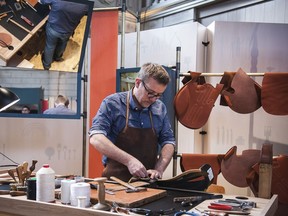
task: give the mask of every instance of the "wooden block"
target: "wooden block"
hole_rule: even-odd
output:
[[[113,204],[111,203],[116,202],[119,206],[132,208],[134,207],[138,207],[145,204],[152,202],[163,197],[167,196],[167,194],[166,190],[155,189],[151,188],[147,188],[147,191],[142,191],[130,193],[125,192],[125,187],[122,186],[117,184],[105,183],[105,187],[106,189],[110,189],[119,190],[114,192],[115,194],[114,195],[105,193],[105,201],[109,204]],[[92,204],[96,204],[98,201],[98,191],[95,189],[91,189],[91,195],[90,200]],[[148,182],[135,182],[130,185],[132,185],[136,187],[145,185]],[[97,184],[97,182],[93,182],[93,184]]]

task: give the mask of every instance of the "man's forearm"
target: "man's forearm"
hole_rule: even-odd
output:
[[[155,166],[155,170],[159,171],[159,172],[163,173],[169,164],[171,160],[174,153],[174,145],[170,144],[166,144],[162,149],[161,152],[160,157],[157,162]]]
[[[117,161],[127,166],[127,165],[129,161],[132,156],[124,151],[120,149],[116,146],[106,137],[102,134],[95,134],[90,138],[90,142],[93,147],[102,154],[108,157],[109,158],[113,158],[113,160]]]

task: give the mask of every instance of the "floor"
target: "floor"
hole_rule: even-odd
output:
[[[44,27],[38,31],[17,53],[13,58],[9,61],[8,66],[13,67],[21,67],[37,69],[44,69],[41,60],[41,55],[44,49],[45,43],[45,27]],[[51,66],[50,70],[72,72],[78,72],[78,68],[82,46],[85,28],[86,26],[86,17],[83,17],[80,23],[76,29],[74,35],[70,39],[67,46],[63,56],[64,61],[60,62],[53,62]]]

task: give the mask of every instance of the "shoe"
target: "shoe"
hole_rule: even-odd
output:
[[[43,52],[41,55],[41,59],[44,70],[49,70],[51,68],[49,67],[44,66],[43,59]]]
[[[57,62],[63,62],[64,60],[65,59],[61,57],[59,58],[54,58],[53,60]]]

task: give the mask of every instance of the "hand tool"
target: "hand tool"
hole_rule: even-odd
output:
[[[7,19],[7,23],[10,21],[11,22],[19,27],[27,32],[27,33],[32,34],[30,30],[27,29],[12,19],[13,17],[13,15]]]
[[[10,5],[7,6],[10,8],[10,12],[11,12],[16,16],[17,16],[13,9]]]
[[[31,26],[35,26],[36,25],[29,20],[29,19],[22,15],[21,14],[21,19],[25,21],[25,22]]]
[[[251,206],[253,208],[257,207],[256,206],[256,202],[246,200],[246,201],[239,200],[235,199],[223,199],[216,201],[219,203],[231,205],[235,204],[239,206]]]
[[[129,184],[128,183],[121,180],[113,176],[111,176],[110,179],[113,180],[123,186],[127,187],[129,190],[130,188],[129,192],[137,192],[145,190],[145,189],[137,187],[135,187]],[[147,191],[147,188],[146,189]]]
[[[14,6],[17,11],[21,10],[22,8],[20,4],[21,3],[16,2],[15,4],[14,2]]]
[[[0,15],[0,20],[8,15],[6,14],[8,13],[3,13],[5,14]]]
[[[209,216],[228,216],[229,214],[225,212],[216,211],[212,211],[208,210],[200,211],[200,210],[196,208],[194,209],[201,213],[202,216],[202,214],[206,216],[206,215]]]
[[[30,8],[36,12],[38,11],[32,6],[34,5],[31,5],[28,1],[24,0],[24,1]]]
[[[8,169],[8,174],[12,177],[15,182],[17,183],[17,181],[14,174],[14,169],[10,169],[9,171]]]
[[[24,191],[16,191],[4,190],[0,190],[0,195],[6,195],[17,196],[21,196],[26,195],[26,192]]]
[[[90,188],[92,189],[96,189],[97,190],[98,189],[98,185],[96,184],[90,183]],[[105,193],[112,195],[116,195],[115,194],[112,190],[105,189]]]
[[[221,203],[213,202],[215,203],[210,203],[210,206],[209,204],[208,208],[217,210],[232,211],[249,212],[253,208],[250,206],[237,206],[229,205]]]
[[[212,195],[195,196],[183,197],[176,197],[172,200],[176,203],[179,202],[195,202],[202,201],[210,199],[216,199],[223,198],[223,195],[219,194],[213,195],[215,194],[210,194]]]
[[[211,204],[207,207],[211,209],[222,210],[229,210],[227,211],[233,210],[233,207],[229,205],[214,203],[209,203]]]
[[[10,191],[9,195],[10,194],[12,196],[22,196],[26,195],[26,192],[24,191]]]
[[[39,161],[35,160],[32,160],[32,164],[29,168],[29,169],[31,172],[32,173],[35,169],[36,163]]]
[[[21,184],[25,183],[23,181],[23,175],[22,177],[23,170],[23,166],[22,165],[18,165],[18,167],[16,169],[17,174],[19,181],[20,185]]]
[[[27,172],[28,168],[28,162],[26,161],[24,161],[22,165],[23,167],[23,172]]]

